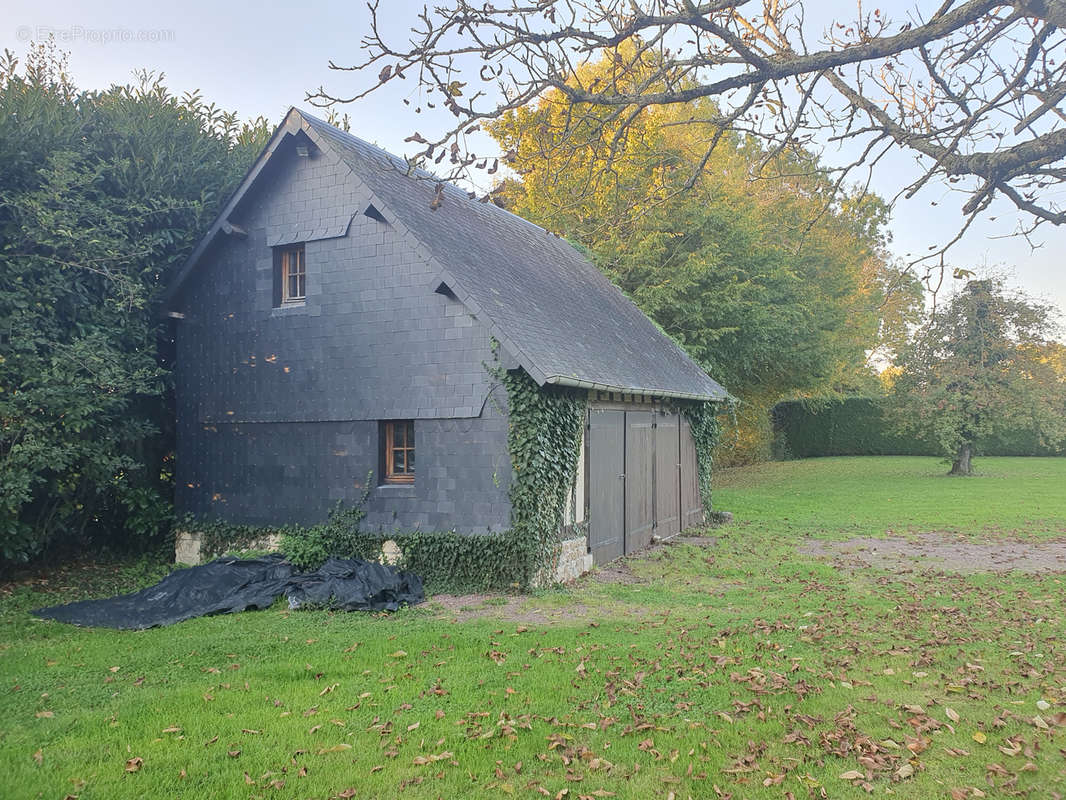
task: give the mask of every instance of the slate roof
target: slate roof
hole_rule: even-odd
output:
[[[604,390],[710,400],[724,400],[729,394],[693,361],[589,261],[568,242],[495,205],[471,199],[464,190],[443,183],[443,200],[435,211],[431,207],[439,182],[426,172],[409,173],[407,162],[295,108],[288,116],[298,115],[306,132],[334,151],[369,188],[381,213],[417,243],[438,264],[442,280],[492,332],[539,384],[554,383]]]

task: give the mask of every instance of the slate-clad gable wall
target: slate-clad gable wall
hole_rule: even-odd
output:
[[[319,521],[334,502],[356,500],[369,470],[378,470],[378,420],[415,418],[418,474],[415,486],[374,490],[368,522],[376,526],[480,531],[508,524],[506,422],[497,402],[487,401],[492,382],[483,365],[492,360],[489,333],[459,302],[436,292],[436,275],[392,227],[363,215],[370,193],[345,165],[324,152],[313,158],[297,158],[290,142],[282,146],[258,182],[229,220],[247,231],[247,238],[220,236],[186,284],[176,306],[186,317],[178,324],[178,503],[180,511],[260,524]],[[307,300],[304,306],[273,308],[273,242],[306,241]]]

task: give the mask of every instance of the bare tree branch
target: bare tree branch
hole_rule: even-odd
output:
[[[766,167],[782,152],[832,144],[862,156],[835,168],[834,183],[841,190],[853,169],[873,166],[877,145],[886,140],[916,156],[924,171],[903,193],[912,194],[936,178],[969,195],[959,206],[964,231],[997,195],[1037,222],[1066,223],[1066,34],[1066,0],[947,0],[896,21],[859,5],[854,19],[838,19],[821,31],[812,26],[801,0],[442,0],[419,14],[406,41],[397,43],[383,35],[378,14],[380,0],[372,0],[370,30],[361,42],[362,60],[333,69],[370,79],[350,94],[332,94],[321,88],[307,99],[323,107],[352,102],[403,82],[405,103],[451,111],[453,123],[428,138],[416,135],[423,148],[413,156],[425,163],[450,152],[445,178],[473,178],[479,161],[465,151],[466,135],[473,127],[548,98],[569,108],[563,128],[551,137],[560,164],[566,151],[605,144],[597,139],[608,128],[608,159],[615,157],[631,129],[650,108],[703,103],[693,122],[706,125],[710,102],[716,132],[699,162],[701,170],[727,130],[763,141]],[[587,78],[592,63],[611,63],[610,76]]]

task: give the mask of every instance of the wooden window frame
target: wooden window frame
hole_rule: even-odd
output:
[[[383,427],[383,475],[384,483],[393,484],[414,484],[416,471],[414,467],[407,469],[410,461],[409,454],[413,455],[415,451],[415,436],[413,420],[395,420],[384,422]],[[401,471],[397,471],[396,451],[403,451],[403,462]]]
[[[274,247],[275,287],[275,307],[302,304],[306,302],[306,260],[304,243],[287,245]],[[292,284],[295,277],[295,292]]]

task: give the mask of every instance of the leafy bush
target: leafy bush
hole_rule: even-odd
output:
[[[478,535],[470,535],[453,532],[415,532],[380,535],[379,542],[394,540],[403,555],[399,566],[419,575],[428,589],[434,592],[463,592],[497,590],[508,591],[525,588],[533,577],[529,575],[529,565],[535,556],[530,552],[531,544],[511,531]]]
[[[381,541],[359,530],[359,525],[366,515],[365,506],[372,484],[372,474],[368,474],[363,494],[353,506],[345,508],[340,500],[330,512],[326,521],[314,526],[289,526],[281,531],[281,550],[292,564],[303,570],[309,571],[317,569],[330,557],[378,560],[381,554]]]
[[[248,126],[202,102],[197,94],[173,98],[155,75],[143,74],[138,86],[116,86],[104,92],[79,92],[68,79],[65,57],[48,44],[32,49],[23,67],[7,50],[0,59],[0,560],[24,561],[40,552],[52,539],[96,539],[106,546],[124,546],[136,537],[168,532],[173,425],[166,354],[158,351],[167,334],[158,311],[159,298],[175,265],[181,264],[268,134],[264,121]]]
[[[344,508],[339,504],[331,511],[327,521],[315,526],[290,526],[282,531],[280,548],[290,562],[303,571],[317,570],[329,557],[346,558],[360,558],[366,560],[378,560],[381,552],[381,540],[358,530],[358,523],[366,516],[362,507]]]

